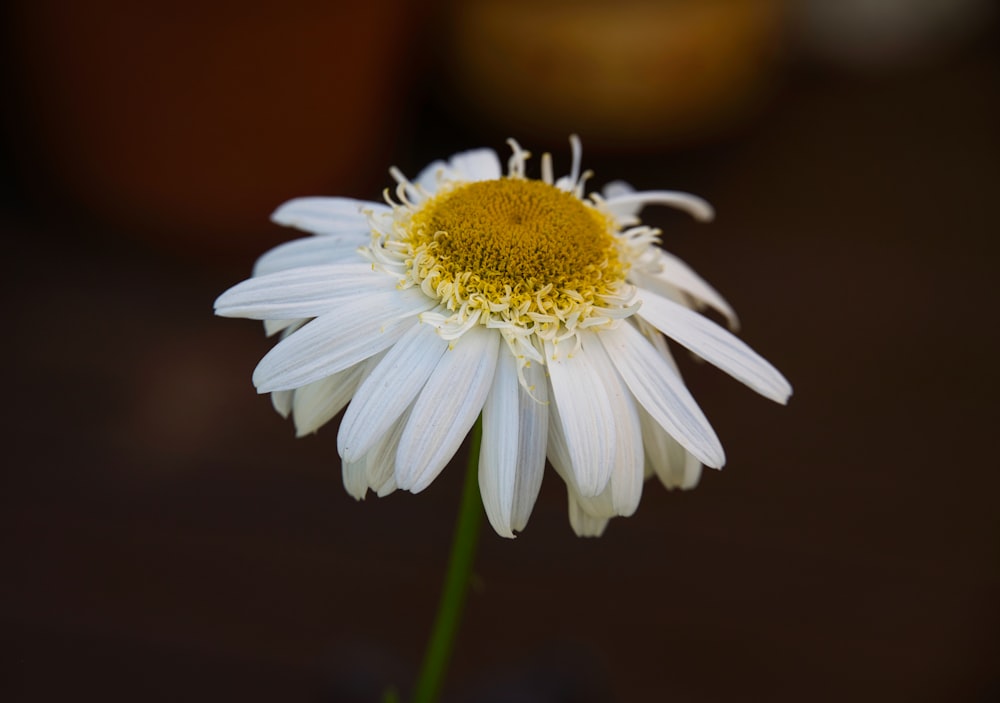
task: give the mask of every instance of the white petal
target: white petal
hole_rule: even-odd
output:
[[[607,206],[607,200],[621,197],[635,192],[634,188],[628,183],[622,180],[617,180],[606,184],[602,190],[602,195],[604,199],[604,206],[615,218],[618,222],[619,226],[624,227],[637,225],[641,222],[637,216],[642,207],[641,203],[625,203],[614,206]]]
[[[679,487],[683,489],[692,488],[696,485],[701,472],[702,465],[698,459],[685,449],[658,424],[643,408],[638,406],[646,456],[647,478],[655,473],[667,488]],[[680,378],[680,372],[662,334],[646,321],[634,315],[629,321],[634,322],[672,369]]]
[[[349,232],[365,232],[369,231],[368,220],[362,210],[372,210],[378,212],[388,212],[392,210],[386,204],[340,197],[305,197],[291,200],[280,206],[272,215],[272,221],[279,224],[322,235]]]
[[[575,503],[589,515],[593,517],[609,518],[615,515],[611,493],[610,482],[599,494],[585,498],[581,496],[570,462],[569,451],[562,429],[562,424],[559,418],[557,408],[553,403],[550,407],[548,437],[548,458],[557,474],[562,478],[572,499],[571,504]]]
[[[491,384],[497,361],[500,336],[496,331],[475,326],[454,342],[452,349],[445,353],[415,402],[411,417],[400,440],[396,462],[396,482],[400,488],[416,493],[427,487],[450,460],[480,413]]]
[[[636,314],[627,320],[634,325],[654,347],[659,354],[666,360],[671,368],[679,378],[683,378],[674,358],[670,351],[665,337],[661,332],[648,322]]]
[[[736,337],[707,318],[681,305],[650,292],[640,289],[637,294],[643,302],[639,315],[669,337],[766,397],[782,404],[786,403],[792,391],[790,384],[773,366]]]
[[[642,428],[643,438],[646,449],[645,455],[648,462],[664,486],[668,488],[682,487],[684,480],[684,469],[688,452],[661,427],[645,410],[640,408],[640,420]]]
[[[265,334],[268,338],[279,332],[284,332],[291,333],[309,321],[309,318],[293,318],[285,320],[275,320],[267,319],[263,320],[263,325],[265,330]]]
[[[323,265],[360,260],[356,249],[370,242],[371,236],[367,230],[359,233],[322,237],[307,237],[286,242],[273,248],[259,258],[254,265],[253,276],[261,276],[285,270],[306,266]]]
[[[518,383],[518,467],[512,512],[511,526],[516,531],[521,531],[525,528],[540,490],[544,472],[546,453],[548,418],[548,388],[543,365],[532,364],[523,369],[523,375],[528,384],[528,389]]]
[[[354,366],[296,389],[294,393],[293,414],[298,438],[314,432],[334,417],[348,404],[360,383],[365,364],[358,364]]]
[[[602,195],[606,200],[634,193],[635,189],[627,182],[623,180],[616,180],[606,184],[602,189]],[[637,205],[632,212],[623,209],[624,214],[636,214],[642,206]],[[624,208],[627,206],[621,206]]]
[[[609,356],[636,399],[662,427],[704,463],[713,467],[721,467],[725,461],[723,449],[713,429],[677,374],[646,338],[631,325],[624,324],[614,329],[603,329],[597,334]]]
[[[373,271],[369,262],[302,267],[245,280],[226,291],[215,302],[215,314],[224,317],[239,317],[268,320],[309,318],[321,315],[339,304],[342,299],[363,296],[375,291],[393,291],[399,282],[397,277]]]
[[[272,404],[275,409],[283,418],[287,419],[291,415],[294,399],[295,390],[291,389],[282,390],[271,393]],[[273,321],[265,320],[264,323],[265,330],[268,336],[278,331],[282,331],[282,338],[285,338],[297,329],[308,320]]]
[[[259,392],[296,388],[347,368],[387,348],[398,340],[416,321],[415,316],[431,307],[434,303],[418,289],[394,290],[371,294],[363,299],[353,300],[310,322],[275,346],[259,363],[253,374],[253,381]]]
[[[555,471],[568,483],[574,482],[571,467],[571,461],[567,444],[562,432],[562,424],[559,418],[557,405],[549,404],[549,419],[547,449],[547,456]]]
[[[400,438],[408,420],[410,413],[408,408],[393,424],[365,456],[366,474],[369,487],[381,497],[396,490],[395,476],[395,459]]]
[[[450,158],[450,168],[463,180],[478,181],[499,179],[503,173],[500,161],[495,151],[487,148],[482,148],[459,153],[454,155]]]
[[[644,453],[639,416],[633,398],[596,337],[595,332],[581,334],[590,361],[598,375],[602,380],[608,395],[609,405],[615,425],[616,449],[613,472],[610,480],[611,496],[615,515],[629,516],[634,513],[640,502],[644,480]]]
[[[548,418],[547,407],[547,389],[543,367],[539,365],[528,366],[523,371],[531,391],[520,384],[517,375],[518,362],[506,346],[501,345],[494,382],[483,408],[483,436],[479,464],[479,481],[485,509],[492,525],[500,536],[513,537],[513,530],[521,531],[526,526],[539,491],[544,472]]]
[[[692,455],[688,452],[685,453],[684,477],[681,486],[682,490],[688,490],[697,486],[702,472],[702,465],[697,458]]]
[[[580,178],[582,158],[582,145],[578,135],[572,134],[570,139],[572,158],[571,172],[569,176],[571,182],[574,187],[580,182]]]
[[[342,462],[342,477],[345,488],[349,494],[357,500],[361,500],[365,498],[367,492],[368,486],[365,469],[365,463],[363,460],[358,462]]]
[[[555,184],[555,187],[565,191],[572,192],[580,185],[580,171],[582,159],[582,143],[577,135],[571,135],[570,140],[572,157],[571,170],[569,174],[558,179]]]
[[[381,498],[386,496],[398,489],[394,475],[388,478],[377,490],[377,495]]]
[[[739,320],[734,310],[722,296],[709,284],[691,269],[684,261],[659,249],[657,258],[662,270],[658,273],[636,272],[629,273],[629,278],[640,287],[648,288],[673,300],[673,291],[678,290],[694,298],[700,303],[716,310],[724,316],[731,330],[739,329]]]
[[[582,496],[595,496],[605,488],[613,470],[616,448],[615,424],[605,388],[588,359],[586,348],[571,351],[573,341],[569,340],[559,347],[548,341],[545,342],[546,364],[548,368],[553,400],[556,404],[569,455],[571,468]]]
[[[676,191],[646,191],[618,195],[607,200],[605,205],[615,214],[635,214],[633,208],[653,204],[667,205],[685,211],[699,221],[711,221],[714,217],[714,210],[708,202],[698,196],[692,194]]]
[[[493,381],[482,409],[483,433],[479,457],[479,484],[483,503],[488,519],[499,536],[510,538],[514,537],[512,529],[514,501],[518,469],[519,423],[519,381],[517,375],[517,361],[505,345],[500,350]]]
[[[440,338],[432,326],[418,323],[408,330],[388,352],[383,360],[358,389],[355,400],[351,404],[342,420],[338,436],[338,451],[346,461],[355,461],[368,452],[410,405],[426,382],[448,346],[448,342]]]
[[[441,160],[436,160],[425,167],[419,174],[413,183],[429,194],[436,193],[440,185],[439,180],[445,173],[447,169],[447,164]]]
[[[569,516],[571,527],[578,536],[583,537],[600,537],[606,529],[609,520],[606,518],[596,517],[586,512],[579,501],[574,495],[571,489],[567,491],[568,498]]]
[[[271,393],[271,400],[274,408],[283,418],[287,419],[291,411],[294,390],[285,390]]]

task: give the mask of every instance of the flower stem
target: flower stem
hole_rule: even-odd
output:
[[[478,480],[478,465],[482,433],[482,420],[480,416],[473,429],[471,445],[460,506],[454,534],[444,588],[413,698],[414,703],[434,703],[440,692],[444,675],[453,647],[457,629],[467,593],[482,519],[482,511]]]

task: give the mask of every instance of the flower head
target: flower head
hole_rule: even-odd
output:
[[[580,143],[574,137],[571,174],[555,180],[549,154],[542,155],[540,180],[526,177],[528,154],[514,141],[505,176],[497,154],[489,149],[470,151],[430,164],[412,182],[392,168],[397,185],[384,204],[340,198],[301,198],[282,205],[272,219],[317,235],[282,244],[259,258],[252,278],[231,288],[216,301],[217,315],[263,319],[267,332],[283,338],[258,364],[252,379],[260,393],[270,392],[277,411],[293,417],[300,436],[315,431],[347,406],[338,437],[345,486],[354,497],[426,488],[450,460],[481,413],[484,424],[478,478],[487,515],[497,534],[510,537],[525,527],[541,483],[546,457],[567,485],[571,524],[579,535],[600,535],[610,517],[635,512],[646,476],[656,474],[666,486],[688,488],[697,483],[702,465],[721,468],[725,456],[717,437],[681,379],[664,335],[773,400],[785,403],[792,389],[779,372],[732,334],[697,312],[706,306],[717,310],[735,328],[736,316],[721,296],[681,261],[658,247],[660,231],[640,224],[636,214],[646,204],[680,207],[702,221],[713,218],[711,206],[693,195],[669,191],[635,192],[621,181],[608,185],[602,195],[583,193],[589,173],[580,173]]]

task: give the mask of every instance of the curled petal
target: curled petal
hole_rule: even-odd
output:
[[[708,306],[719,312],[725,317],[730,330],[735,331],[739,329],[739,320],[734,310],[724,298],[708,283],[679,258],[661,250],[656,250],[656,260],[659,265],[659,272],[636,271],[630,272],[629,278],[639,286],[653,291],[670,299],[674,299],[677,291],[693,298],[701,306]]]
[[[635,213],[634,208],[652,204],[665,205],[676,208],[688,213],[697,220],[706,222],[714,219],[714,210],[708,202],[700,197],[688,193],[676,191],[647,191],[639,192],[624,193],[607,199],[605,203],[612,213],[626,215]]]

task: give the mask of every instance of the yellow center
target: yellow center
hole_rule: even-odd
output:
[[[411,250],[410,275],[428,291],[433,291],[451,310],[467,304],[489,313],[509,312],[502,316],[512,323],[528,324],[528,313],[557,316],[561,321],[575,309],[574,320],[585,318],[600,296],[611,294],[625,276],[625,268],[620,261],[615,243],[613,222],[590,204],[543,181],[512,178],[462,184],[430,199],[411,215],[404,238]]]

